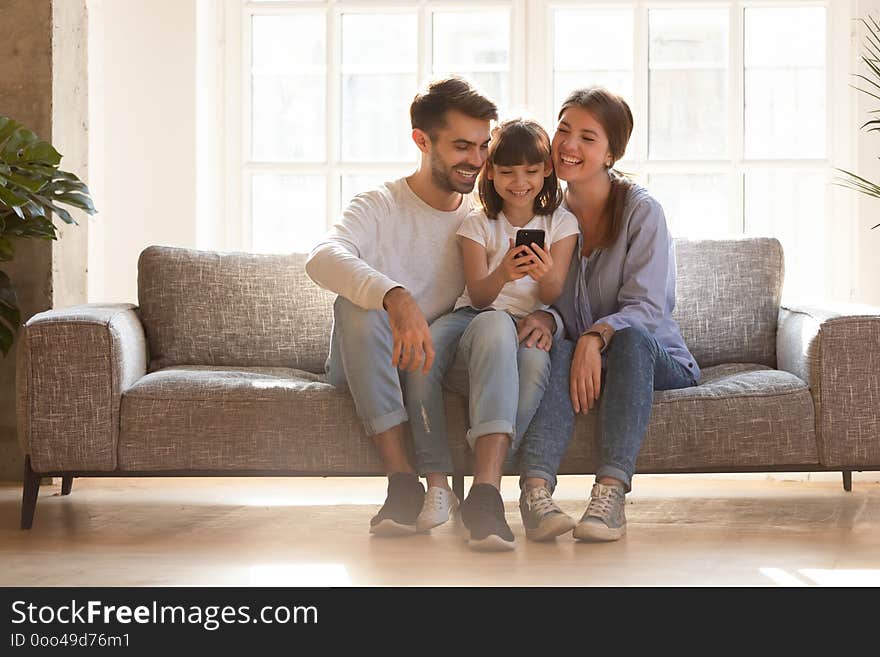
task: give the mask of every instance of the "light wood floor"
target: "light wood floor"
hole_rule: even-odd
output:
[[[470,553],[451,522],[428,535],[391,539],[370,537],[367,523],[384,498],[384,479],[204,478],[76,479],[71,496],[60,497],[60,483],[42,486],[33,530],[19,530],[20,487],[0,485],[0,585],[7,586],[200,586],[347,585],[368,586],[452,585],[456,586],[731,585],[880,585],[880,473],[854,474],[853,492],[844,492],[839,474],[755,476],[728,478],[700,476],[637,476],[627,506],[628,536],[613,544],[579,544],[568,535],[551,544],[526,543],[518,514],[516,479],[503,480],[508,519],[519,543],[511,554]],[[556,496],[563,509],[579,518],[593,477],[562,477]]]

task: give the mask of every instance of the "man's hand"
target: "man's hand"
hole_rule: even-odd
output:
[[[388,314],[393,339],[392,366],[409,371],[417,371],[424,360],[423,375],[429,372],[435,356],[431,334],[425,317],[412,295],[402,287],[396,287],[385,294],[383,304]]]
[[[593,407],[600,395],[601,379],[601,349],[603,345],[601,337],[595,334],[587,334],[581,336],[577,342],[572,360],[570,372],[570,396],[575,413],[586,413]]]
[[[537,347],[546,351],[550,350],[552,344],[555,327],[555,319],[551,314],[545,311],[538,310],[517,321],[517,335],[519,342],[526,340],[526,346],[530,348],[537,345]]]

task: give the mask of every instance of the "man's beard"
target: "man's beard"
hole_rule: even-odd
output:
[[[432,181],[437,187],[445,191],[466,194],[473,191],[476,177],[473,182],[463,182],[457,183],[451,176],[452,169],[457,167],[472,171],[472,167],[460,164],[447,168],[441,158],[432,151],[430,158]]]

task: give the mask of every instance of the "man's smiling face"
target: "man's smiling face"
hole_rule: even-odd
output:
[[[477,176],[486,159],[490,134],[489,121],[471,117],[451,109],[446,114],[444,127],[438,129],[431,142],[430,151],[428,155],[433,184],[448,192],[469,193],[473,190]]]

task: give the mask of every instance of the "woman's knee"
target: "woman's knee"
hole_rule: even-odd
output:
[[[645,329],[639,326],[629,326],[615,332],[608,349],[608,360],[627,359],[644,354],[654,358],[656,355],[657,343],[653,336]]]

